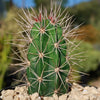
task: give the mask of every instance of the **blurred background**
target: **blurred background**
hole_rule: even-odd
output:
[[[76,74],[80,77],[76,80],[80,82],[79,83],[97,86],[98,87],[100,87],[100,0],[63,0],[62,5],[62,9],[67,8],[65,7],[69,8],[67,9],[70,14],[70,15],[74,15],[73,19],[74,21],[73,25],[75,26],[79,25],[81,26],[77,29],[80,31],[82,31],[83,35],[79,36],[77,40],[78,41],[83,40],[83,41],[80,46],[80,49],[87,52],[83,55],[88,57],[86,61],[80,63],[84,67],[82,68],[76,66],[75,69],[76,69],[89,74],[90,75],[86,75]],[[14,56],[11,48],[16,49],[20,48],[15,45],[16,46],[12,46],[8,41],[13,38],[18,38],[13,34],[19,31],[17,30],[20,30],[20,28],[16,22],[15,22],[14,18],[17,18],[18,16],[17,11],[18,13],[20,12],[21,14],[21,8],[28,8],[33,7],[36,11],[41,5],[41,4],[46,7],[49,8],[50,0],[0,0],[0,89],[18,84],[14,79],[20,77],[20,74],[14,75],[9,75],[13,72],[17,70],[20,66],[17,67],[11,66],[11,63],[13,63],[17,61],[10,59]]]

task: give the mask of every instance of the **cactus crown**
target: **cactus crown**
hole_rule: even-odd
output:
[[[63,93],[66,93],[68,85],[67,83],[68,81],[68,77],[71,71],[72,71],[71,67],[70,58],[71,60],[70,53],[68,48],[70,43],[71,45],[71,52],[79,46],[77,45],[76,45],[69,40],[71,38],[74,36],[75,38],[75,35],[72,35],[75,33],[74,29],[70,30],[71,26],[71,17],[69,17],[68,12],[67,14],[65,9],[62,13],[61,6],[61,1],[58,7],[58,4],[51,2],[51,10],[49,15],[48,16],[47,11],[45,8],[43,12],[41,8],[39,11],[39,15],[36,15],[36,14],[33,8],[31,8],[31,12],[32,10],[33,14],[28,10],[27,13],[23,9],[23,12],[26,17],[26,19],[20,15],[19,16],[23,21],[24,22],[20,22],[18,19],[17,21],[21,26],[26,35],[22,34],[21,35],[22,37],[25,41],[27,45],[27,49],[25,45],[24,50],[22,48],[22,52],[24,56],[22,59],[20,56],[22,63],[23,61],[22,66],[24,65],[26,72],[27,83],[29,83],[28,86],[29,95],[35,92],[38,92],[40,96],[49,95],[49,96],[55,93],[59,95]],[[73,43],[75,47],[75,48],[72,47]],[[66,13],[64,17],[63,18],[64,13]]]

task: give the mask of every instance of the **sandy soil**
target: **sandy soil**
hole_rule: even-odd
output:
[[[75,83],[74,82],[70,92],[62,95],[58,97],[55,93],[52,97],[43,97],[43,100],[96,100],[100,100],[100,88],[90,87],[89,86],[83,87]],[[27,91],[27,87],[25,86],[21,87],[16,87],[15,90],[3,90],[1,93],[0,100],[42,100],[39,96],[38,93],[35,93],[31,95],[28,95]]]

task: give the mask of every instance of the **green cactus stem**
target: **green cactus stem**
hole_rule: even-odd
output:
[[[66,79],[68,75],[68,73],[70,69],[69,65],[66,61],[66,53],[67,55],[66,48],[67,50],[66,42],[64,39],[63,35],[63,31],[60,25],[58,24],[52,23],[50,19],[46,19],[44,20],[35,22],[33,25],[30,35],[30,36],[32,40],[30,44],[29,43],[28,54],[27,56],[30,63],[30,65],[27,69],[27,77],[30,84],[30,85],[28,88],[29,94],[31,94],[35,92],[38,92],[40,96],[48,95],[52,95],[52,94],[56,93],[59,95],[62,93],[66,93],[67,89],[67,86]]]

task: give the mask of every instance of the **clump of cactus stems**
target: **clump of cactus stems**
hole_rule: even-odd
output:
[[[75,54],[71,55],[72,52],[77,49],[80,43],[76,45],[75,42],[76,37],[75,39],[76,28],[71,29],[72,25],[71,20],[72,16],[71,18],[67,12],[66,14],[66,8],[63,12],[61,9],[61,1],[60,3],[52,2],[51,0],[51,7],[50,14],[48,14],[47,10],[42,8],[39,10],[39,14],[36,13],[32,7],[30,11],[29,8],[26,13],[26,11],[22,9],[25,16],[26,17],[19,15],[19,17],[22,21],[15,19],[22,28],[24,30],[18,34],[21,36],[21,37],[20,41],[24,41],[24,45],[22,47],[20,52],[21,54],[21,56],[20,57],[15,50],[14,53],[20,58],[16,60],[20,60],[22,62],[14,65],[24,66],[21,69],[14,73],[16,73],[20,71],[25,70],[26,73],[22,76],[25,76],[26,80],[26,84],[28,85],[28,90],[29,94],[31,94],[37,92],[38,92],[40,96],[50,96],[55,93],[59,95],[60,95],[67,92],[68,88],[69,78],[71,72],[72,74],[72,71],[77,72],[79,72],[80,71],[72,70],[71,66],[74,65],[80,66],[79,64],[75,63],[75,60],[74,60],[77,55],[78,57],[80,53],[79,52]],[[73,38],[73,42],[69,40]],[[80,61],[79,57],[76,59]],[[20,33],[25,32],[22,34]],[[65,17],[64,15],[65,13]]]

